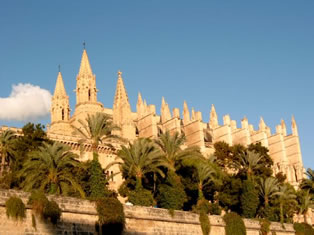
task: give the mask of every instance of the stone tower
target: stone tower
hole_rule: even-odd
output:
[[[136,134],[135,127],[134,122],[133,122],[131,109],[128,97],[124,84],[122,77],[122,72],[118,71],[118,77],[113,107],[113,122],[121,128],[120,135],[125,138],[132,140],[135,139],[135,132]]]
[[[93,74],[86,50],[84,48],[83,52],[79,72],[76,79],[76,90],[75,88],[76,95],[76,99],[75,116],[76,120],[80,119],[85,120],[87,114],[92,114],[98,112],[103,112],[103,107],[101,103],[97,102],[97,93],[98,91],[96,87],[96,76]]]
[[[51,111],[51,130],[55,132],[61,132],[69,126],[70,113],[69,98],[67,94],[65,89],[61,72],[59,72],[57,78],[56,86],[55,89],[54,94],[52,98]]]

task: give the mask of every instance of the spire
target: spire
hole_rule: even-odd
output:
[[[191,114],[191,119],[192,121],[196,120],[196,117],[194,107],[192,107]]]
[[[259,126],[259,130],[265,130],[266,129],[266,125],[264,121],[263,117],[260,118]]]
[[[218,125],[218,119],[214,104],[212,104],[210,114],[210,118],[209,125],[211,129],[212,127],[212,129],[217,127]]]
[[[87,53],[85,49],[86,48],[84,48],[82,56],[81,61],[79,72],[79,75],[87,74],[88,75],[92,75],[92,71],[90,63],[88,57]]]
[[[143,104],[143,100],[140,92],[139,91],[138,96],[137,105],[142,105]]]
[[[66,91],[64,87],[64,85],[62,75],[60,71],[58,73],[56,85],[54,93],[54,97],[62,97],[67,96]]]
[[[121,74],[122,76],[122,72],[120,71],[118,71],[117,76],[118,74],[118,78],[117,85],[115,94],[114,103],[114,107],[123,105],[125,104],[129,106],[130,108],[130,106],[127,93],[125,88],[123,80]]]
[[[171,119],[171,113],[169,107],[164,98],[165,97],[162,97],[161,112],[161,121],[164,122],[165,122]]]
[[[186,101],[184,101],[183,114],[183,118],[184,124],[188,124],[190,121],[190,115],[188,107]]]
[[[282,134],[285,136],[287,135],[286,125],[284,120],[282,118],[281,121]]]
[[[298,128],[293,114],[292,116],[292,120],[291,124],[292,132],[293,135],[298,136]]]

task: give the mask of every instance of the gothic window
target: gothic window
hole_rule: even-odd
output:
[[[89,88],[88,93],[88,99],[90,102],[91,96],[91,90]]]
[[[62,109],[62,120],[64,120],[64,109]]]
[[[111,172],[111,176],[110,174],[111,181],[114,181],[114,174],[112,170]]]

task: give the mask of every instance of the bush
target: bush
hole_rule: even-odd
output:
[[[194,212],[199,213],[199,214],[203,212],[203,213],[208,214],[210,210],[210,203],[205,199],[201,199],[199,200],[198,200],[196,205],[193,209]]]
[[[244,216],[246,218],[254,218],[256,214],[256,212],[259,202],[258,192],[256,191],[255,186],[253,182],[249,180],[247,180],[243,182],[243,191],[240,198],[241,202],[242,216]]]
[[[293,226],[296,233],[296,235],[314,235],[314,230],[309,224],[305,223],[294,223],[294,226]]]
[[[11,217],[16,220],[21,220],[25,218],[26,216],[26,210],[25,205],[21,199],[15,196],[12,196],[7,200],[5,204],[6,208],[6,214],[9,219]]]
[[[152,206],[154,203],[154,199],[152,194],[150,191],[143,188],[139,188],[135,190],[130,192],[129,195],[128,199],[132,204],[142,206]]]
[[[246,229],[242,218],[236,213],[232,212],[224,215],[223,218],[226,224],[225,230],[226,234],[227,235],[246,235]]]
[[[266,219],[262,219],[260,220],[260,224],[261,228],[260,229],[261,235],[267,235],[270,231],[270,222]]]
[[[57,223],[61,216],[61,210],[57,203],[55,201],[51,200],[52,201],[48,201],[48,202],[45,206],[43,212],[43,218],[50,221],[53,224],[57,224]]]
[[[105,197],[107,198],[100,199],[96,201],[96,209],[98,213],[98,217],[99,217],[98,221],[101,226],[102,230],[102,234],[122,234],[125,224],[125,218],[123,206],[120,201],[116,198],[112,197]]]
[[[163,184],[158,187],[158,192],[157,199],[156,197],[158,207],[169,209],[179,210],[183,208],[184,203],[187,201],[187,197],[185,192],[183,188],[181,187],[175,187],[164,184]]]
[[[91,164],[89,170],[91,175],[89,180],[90,194],[90,198],[95,199],[101,198],[106,196],[106,190],[105,192],[106,184],[106,178],[103,172],[103,170],[98,160],[98,154],[96,153],[94,153],[94,158],[91,162]]]
[[[218,203],[210,203],[209,206],[209,214],[214,215],[220,215],[221,213],[221,208]]]
[[[29,198],[28,204],[30,204],[35,214],[39,216],[45,220],[49,220],[49,221],[54,224],[58,224],[57,223],[61,216],[61,210],[57,203],[52,200],[50,202],[43,192],[39,191],[33,191]]]
[[[210,223],[208,215],[203,211],[200,213],[199,220],[200,222],[203,235],[209,235],[210,231]]]

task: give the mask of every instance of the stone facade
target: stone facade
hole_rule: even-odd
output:
[[[186,146],[198,145],[207,156],[214,152],[213,144],[218,141],[224,141],[230,145],[237,144],[242,144],[246,146],[252,143],[261,142],[263,146],[267,147],[271,156],[274,161],[274,173],[282,172],[287,175],[287,181],[296,186],[304,178],[304,172],[297,125],[293,116],[292,119],[292,134],[287,134],[286,123],[282,120],[280,124],[276,128],[276,132],[272,134],[270,129],[261,118],[257,131],[249,123],[246,117],[241,120],[241,127],[238,127],[236,121],[231,119],[229,115],[223,116],[223,124],[218,124],[218,116],[213,104],[210,113],[210,119],[208,123],[203,121],[201,112],[189,109],[187,103],[184,101],[182,119],[178,108],[174,108],[171,113],[168,103],[162,97],[160,115],[157,115],[155,105],[148,105],[139,92],[136,108],[136,112],[132,112],[122,75],[120,71],[118,73],[117,85],[114,100],[113,108],[105,108],[97,99],[96,78],[92,70],[85,48],[82,55],[81,64],[76,80],[76,104],[73,116],[70,116],[69,98],[65,90],[62,77],[61,72],[58,73],[55,91],[52,99],[51,116],[51,123],[48,129],[48,134],[49,138],[68,144],[75,152],[79,153],[78,138],[73,135],[73,126],[79,127],[79,120],[84,120],[88,115],[98,112],[106,113],[112,116],[114,122],[122,128],[118,134],[131,141],[139,137],[157,138],[160,133],[166,131],[184,133],[187,139]],[[113,160],[115,155],[114,151],[104,146],[99,147],[101,163],[104,167]],[[81,160],[92,159],[91,147],[87,143],[84,147],[85,151],[81,156]],[[111,184],[116,187],[123,181],[119,175],[114,178]],[[117,166],[113,166],[109,173],[114,173],[118,170]]]
[[[36,230],[32,225],[31,207],[27,207],[27,213],[26,218],[22,221],[15,221],[7,218],[5,211],[5,202],[9,197],[14,195],[20,197],[26,205],[29,195],[28,193],[11,190],[8,191],[0,190],[0,234],[22,235],[26,234],[31,235],[39,234],[44,235],[53,234],[68,235],[72,234],[83,235],[88,235],[97,234],[95,225],[98,219],[94,203],[85,200],[63,197],[49,197],[56,201],[62,210],[61,220],[55,227],[36,218]],[[132,206],[124,206],[126,220],[125,235],[158,235],[162,234],[173,235],[198,235],[202,233],[198,215],[193,213],[181,211],[175,211],[173,217],[169,214],[168,210],[155,208]],[[221,216],[209,216],[211,227],[210,235],[225,235],[225,224]],[[270,227],[271,231],[275,231],[277,235],[284,235],[295,234],[292,224],[284,224],[284,227],[279,223],[272,223]],[[259,235],[260,227],[258,220],[244,220],[248,235]]]

